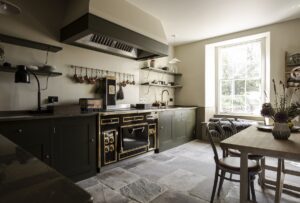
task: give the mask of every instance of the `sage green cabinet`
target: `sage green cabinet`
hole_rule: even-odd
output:
[[[196,120],[196,109],[180,109],[176,110],[163,111],[159,115],[159,119],[158,124],[159,128],[158,132],[159,142],[160,143],[159,147],[160,151],[162,151],[178,146],[187,142],[195,138]]]
[[[173,113],[170,111],[159,112],[158,132],[159,142],[159,149],[162,150],[166,146],[168,146],[172,144],[172,117]]]

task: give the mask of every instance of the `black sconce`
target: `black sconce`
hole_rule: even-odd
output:
[[[25,66],[23,65],[18,65],[17,67],[17,71],[15,73],[15,83],[30,83],[30,74],[32,74],[35,78],[37,80],[38,88],[38,107],[37,111],[40,112],[42,111],[41,106],[41,93],[40,82],[36,74]]]

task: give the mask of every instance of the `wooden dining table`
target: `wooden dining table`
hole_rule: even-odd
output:
[[[271,132],[259,131],[256,126],[250,126],[250,127],[222,141],[219,145],[223,148],[227,148],[239,150],[241,153],[241,158],[240,165],[241,163],[240,188],[240,202],[242,203],[249,202],[248,198],[248,155],[249,153],[278,158],[278,167],[277,172],[276,185],[275,202],[278,203],[280,202],[283,185],[284,177],[285,174],[283,169],[284,165],[283,161],[285,159],[289,160],[300,161],[300,133],[292,133],[288,140],[278,140],[274,138]]]

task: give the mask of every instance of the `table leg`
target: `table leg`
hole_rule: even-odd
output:
[[[284,161],[283,159],[278,159],[277,176],[276,185],[275,202],[276,203],[280,203],[281,197],[283,186],[284,178],[285,174],[283,173]]]
[[[241,160],[240,164],[241,166],[240,183],[240,203],[244,203],[248,201],[248,167],[248,153],[243,151],[241,151]]]

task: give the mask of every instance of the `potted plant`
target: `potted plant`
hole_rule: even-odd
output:
[[[293,125],[291,121],[296,117],[300,115],[300,103],[298,102],[292,102],[291,98],[297,89],[294,89],[290,95],[292,96],[290,98],[288,94],[287,95],[287,90],[284,84],[280,80],[280,85],[282,88],[283,94],[278,94],[276,84],[274,79],[272,80],[273,84],[273,88],[275,95],[275,103],[274,107],[271,103],[265,103],[262,105],[261,116],[271,118],[274,122],[274,127],[272,131],[272,133],[275,139],[285,139],[285,140],[289,138]]]

